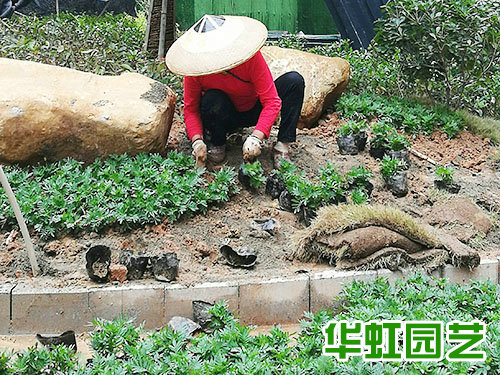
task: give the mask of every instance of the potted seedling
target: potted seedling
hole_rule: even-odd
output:
[[[388,187],[395,197],[404,197],[408,192],[408,188],[406,166],[403,160],[397,159],[393,159],[388,156],[384,156],[381,163],[381,172],[387,187]]]
[[[405,135],[397,133],[398,132],[394,132],[389,135],[388,140],[388,149],[385,154],[389,156],[393,159],[399,159],[405,162],[406,166],[409,167],[410,163],[410,151],[411,143],[409,139]]]
[[[291,192],[292,196],[292,205],[294,209],[294,212],[298,214],[299,220],[309,227],[312,219],[316,216],[316,211],[322,201],[321,186],[314,184],[302,178],[295,186]]]
[[[253,163],[243,163],[240,167],[238,175],[239,180],[246,189],[252,189],[256,190],[266,182],[266,178],[265,178],[263,169],[261,164],[258,160]]]
[[[389,137],[395,132],[395,128],[390,124],[386,121],[381,120],[376,122],[372,125],[371,130],[372,136],[370,140],[370,147],[369,154],[376,159],[382,159],[390,147],[389,142]]]
[[[337,136],[336,140],[341,154],[346,155],[346,154],[355,155],[364,150],[366,143],[367,139],[367,135],[365,130],[366,126],[364,121],[357,121],[348,120],[344,125],[339,128],[337,132]]]
[[[273,199],[277,199],[284,190],[286,190],[286,185],[284,180],[282,176],[279,171],[274,170],[269,176],[266,181],[265,193]]]
[[[375,186],[368,180],[373,177],[373,173],[368,169],[361,165],[362,166],[355,166],[347,173],[345,177],[348,190],[352,190],[361,189],[365,191],[369,197]]]
[[[437,166],[435,170],[436,179],[435,179],[434,183],[437,188],[445,190],[453,194],[459,193],[461,186],[454,182],[453,177],[455,170],[450,167],[446,166]]]
[[[325,167],[321,168],[320,180],[320,184],[322,197],[324,204],[337,204],[346,202],[346,193],[347,185],[346,178],[339,173],[334,165],[328,162]]]

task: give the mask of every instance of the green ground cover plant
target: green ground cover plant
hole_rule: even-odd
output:
[[[342,116],[352,119],[363,119],[372,120],[375,118],[389,122],[394,126],[411,134],[418,134],[422,133],[429,134],[433,132],[436,128],[443,130],[448,136],[452,137],[458,134],[465,126],[465,120],[461,115],[442,106],[436,106],[429,108],[417,101],[403,98],[378,96],[370,93],[365,93],[358,95],[346,94],[341,97],[337,103],[336,108]]]
[[[248,177],[250,187],[257,189],[265,184],[266,178],[264,175],[264,171],[260,162],[261,161],[256,161],[252,163],[243,163],[241,166],[242,172],[243,170],[244,175]]]
[[[124,229],[146,224],[159,223],[166,219],[174,221],[182,216],[206,212],[211,205],[227,201],[231,195],[237,192],[236,175],[233,169],[224,168],[217,172],[206,174],[204,170],[194,168],[193,158],[176,152],[170,152],[165,159],[159,155],[140,154],[133,157],[126,155],[112,156],[104,160],[99,159],[86,167],[80,162],[70,159],[51,164],[29,167],[7,166],[5,171],[15,193],[22,211],[28,224],[42,237],[53,237],[59,234],[82,231],[98,231],[106,227],[117,225]],[[0,223],[3,227],[15,224],[15,219],[6,196],[3,192],[0,196]]]
[[[306,177],[305,172],[299,169],[291,162],[284,160],[281,163],[279,173],[292,197],[292,207],[296,213],[303,207],[307,207],[311,209],[315,209],[328,204],[337,204],[346,200],[346,197],[349,191],[360,190],[366,194],[369,189],[370,184],[369,179],[373,177],[373,173],[364,166],[355,166],[343,176],[338,171],[336,167],[330,162],[320,169],[318,178],[312,181]]]
[[[358,134],[366,129],[366,122],[364,121],[357,121],[349,120],[339,128],[337,132],[338,135],[341,136],[355,135]]]
[[[189,337],[166,328],[145,333],[130,320],[120,318],[112,322],[99,321],[92,335],[93,360],[85,365],[77,362],[77,357],[66,349],[58,347],[51,352],[44,348],[33,348],[14,356],[10,354],[0,354],[0,374],[32,375],[41,373],[51,375],[62,374],[55,369],[64,369],[62,373],[70,375],[133,374],[203,375],[230,374],[244,375],[251,374],[320,374],[343,375],[347,374],[382,375],[394,374],[401,375],[427,374],[432,375],[457,374],[496,375],[500,370],[500,287],[488,281],[475,281],[468,285],[462,286],[450,283],[444,279],[435,279],[415,273],[406,280],[398,280],[393,284],[382,278],[368,282],[356,281],[346,285],[337,299],[338,311],[321,311],[316,314],[306,313],[297,334],[293,338],[277,325],[266,334],[250,335],[253,328],[243,325],[220,302],[212,310],[211,334],[202,333],[196,337]],[[324,339],[322,329],[330,319],[363,320],[437,320],[446,323],[453,320],[469,322],[476,319],[487,323],[487,338],[479,347],[487,353],[487,359],[483,362],[451,362],[444,360],[433,362],[366,362],[357,357],[341,363],[332,357],[321,356]],[[26,366],[27,356],[37,366]],[[445,352],[451,347],[445,343]]]

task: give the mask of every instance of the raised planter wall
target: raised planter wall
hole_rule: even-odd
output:
[[[58,288],[36,289],[21,283],[0,285],[0,335],[16,334],[59,333],[70,329],[80,332],[93,330],[90,323],[96,318],[112,319],[122,314],[133,317],[147,329],[159,328],[165,326],[171,317],[178,315],[192,318],[191,302],[196,299],[211,302],[225,300],[229,308],[246,324],[266,325],[277,324],[296,323],[306,311],[315,312],[330,306],[334,297],[338,295],[345,284],[354,280],[362,280],[366,281],[380,277],[386,277],[392,280],[406,277],[404,273],[385,270],[360,272],[327,270],[322,272],[303,274],[287,278],[231,282],[208,283],[187,287],[178,284],[144,283],[86,288]],[[500,262],[500,260],[484,260],[477,268],[470,270],[448,266],[434,272],[433,276],[447,278],[452,282],[463,284],[473,280],[490,280],[499,284]]]

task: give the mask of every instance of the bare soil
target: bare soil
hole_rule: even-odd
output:
[[[175,223],[164,222],[160,225],[150,225],[128,232],[112,229],[99,233],[88,233],[77,236],[67,236],[51,241],[44,241],[34,236],[39,262],[45,275],[34,281],[31,274],[21,235],[14,231],[0,233],[0,282],[22,280],[55,286],[72,285],[93,285],[85,271],[85,252],[88,246],[100,244],[110,246],[115,262],[121,250],[128,249],[153,255],[175,251],[180,261],[178,283],[189,285],[202,282],[223,281],[292,275],[296,273],[325,269],[330,266],[299,262],[290,258],[289,236],[303,226],[294,214],[279,209],[277,202],[264,194],[264,188],[257,192],[250,192],[241,187],[241,191],[227,203],[210,209],[207,214],[181,220]],[[496,152],[489,140],[464,131],[455,139],[448,139],[444,133],[438,131],[430,136],[418,136],[413,141],[413,149],[431,158],[440,164],[451,163],[456,170],[454,178],[461,186],[459,196],[467,197],[476,204],[493,225],[487,234],[455,224],[447,226],[452,234],[467,231],[466,242],[480,251],[481,257],[490,258],[500,255],[500,173],[491,157]],[[384,186],[378,161],[370,157],[367,150],[356,156],[339,155],[335,133],[340,123],[336,113],[326,113],[314,129],[299,130],[296,143],[292,147],[292,160],[312,178],[318,173],[319,168],[329,161],[338,167],[340,172],[345,173],[355,166],[362,164],[374,172],[374,189],[370,202],[393,205],[425,221],[432,205],[447,201],[452,195],[434,188],[434,165],[412,155],[409,173],[409,195],[396,199]],[[255,249],[259,255],[256,265],[250,269],[234,268],[226,264],[217,251],[227,241],[232,246],[244,246]],[[189,153],[191,149],[180,115],[176,113],[170,135],[168,149]],[[238,168],[242,161],[241,147],[249,128],[240,133],[229,136],[225,165]],[[275,235],[256,235],[251,226],[252,219],[274,218],[279,225]],[[271,148],[277,134],[275,130],[265,144],[260,159],[267,174],[272,170]],[[145,278],[153,278],[148,272]]]

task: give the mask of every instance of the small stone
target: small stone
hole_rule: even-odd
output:
[[[110,266],[110,282],[117,281],[120,283],[124,283],[127,278],[127,267],[123,265],[114,264]]]
[[[24,274],[22,270],[16,270],[14,273],[15,277],[17,278],[21,278],[25,275]]]

